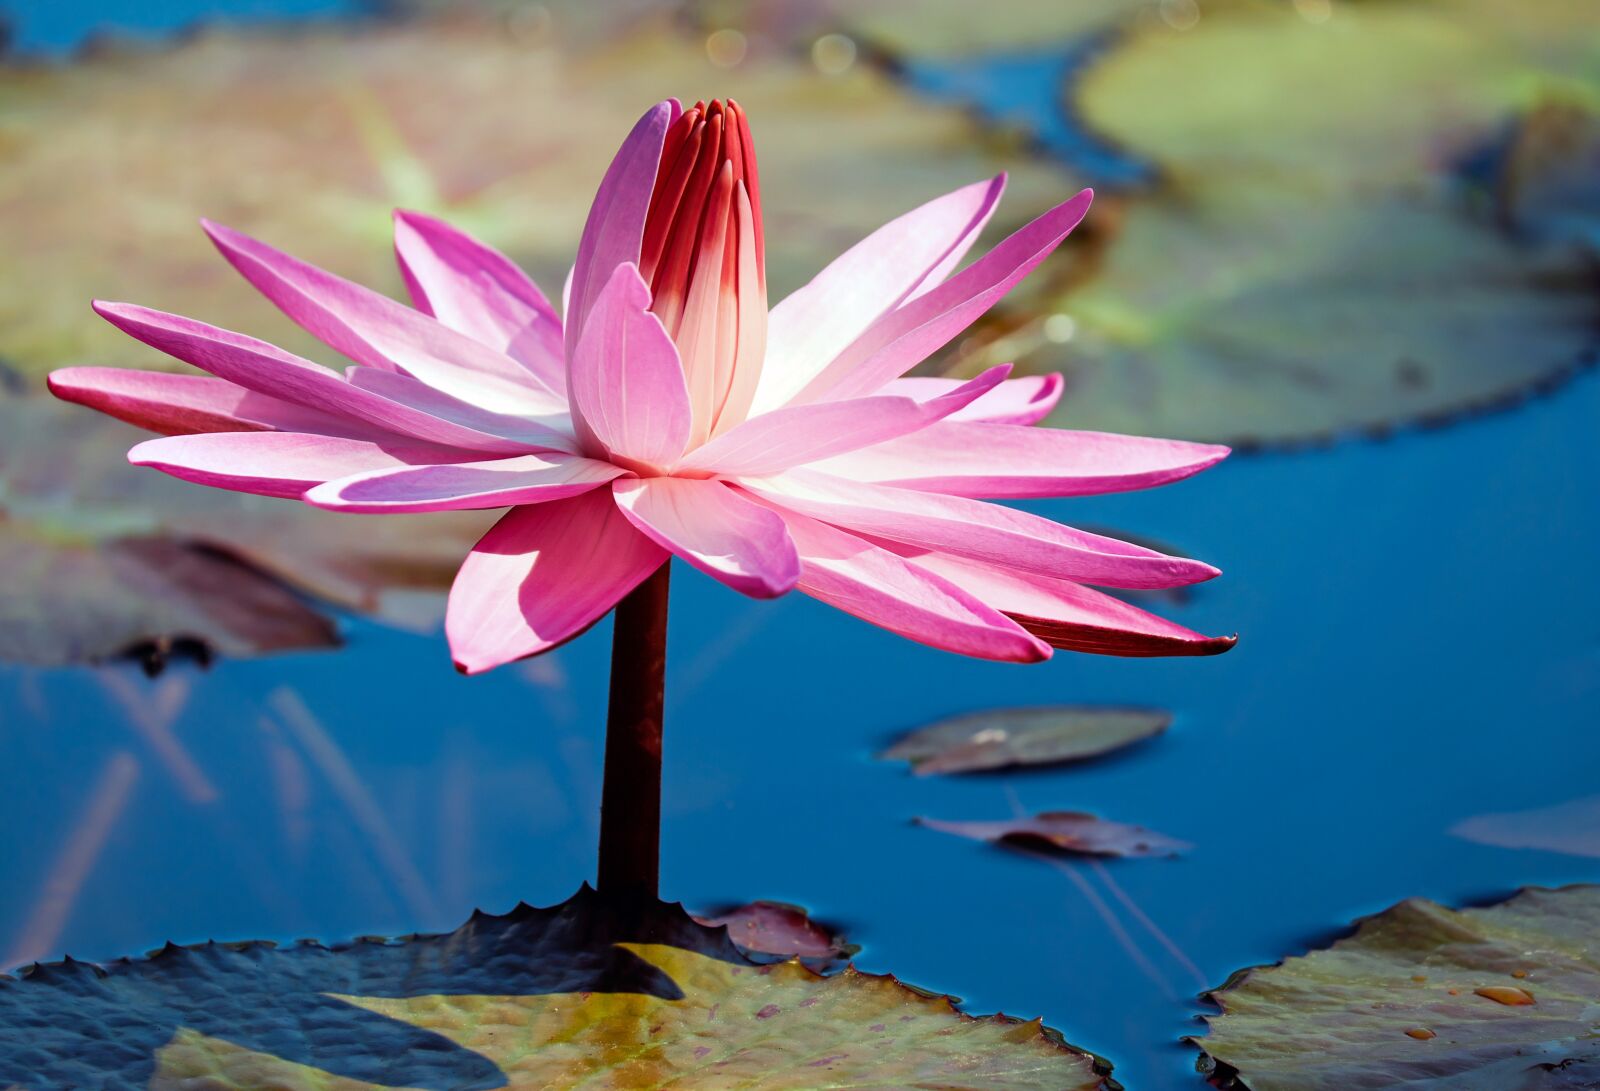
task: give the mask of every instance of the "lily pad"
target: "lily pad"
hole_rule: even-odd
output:
[[[986,1089],[1102,1089],[1114,1087],[1104,1062],[1071,1047],[1037,1021],[963,1016],[947,998],[851,969],[824,977],[794,961],[758,966],[741,957],[722,930],[698,926],[678,906],[612,902],[587,889],[554,909],[519,908],[504,916],[476,915],[454,933],[326,947],[308,942],[285,948],[261,943],[168,947],[144,960],[123,960],[102,968],[72,961],[25,969],[19,978],[0,978],[0,1086],[178,1089],[202,1086],[317,1091],[400,1086],[434,1091],[502,1087],[760,1086],[764,1088],[875,1085]]]
[[[954,717],[923,727],[899,739],[879,756],[886,760],[909,760],[916,775],[978,771],[1069,762],[1102,755],[1164,732],[1171,724],[1171,714],[1149,709],[1058,706],[996,710]]]
[[[854,955],[860,948],[846,941],[838,931],[812,920],[806,909],[788,903],[760,900],[715,913],[695,917],[696,921],[708,927],[727,927],[730,938],[743,953],[761,962],[765,956],[797,957],[814,967]]]
[[[1109,821],[1083,812],[1053,811],[1034,816],[992,821],[946,821],[924,818],[915,819],[917,825],[971,839],[1023,849],[1047,849],[1074,855],[1114,857],[1175,857],[1192,846],[1186,843],[1138,826]]]
[[[1529,889],[1488,908],[1457,910],[1414,898],[1360,922],[1354,934],[1330,947],[1271,966],[1240,971],[1210,996],[1224,1011],[1208,1018],[1208,1034],[1191,1040],[1203,1050],[1201,1067],[1217,1084],[1259,1091],[1374,1091],[1402,1086],[1419,1091],[1563,1091],[1600,1086],[1600,1037],[1594,1033],[1600,987],[1600,885]]]

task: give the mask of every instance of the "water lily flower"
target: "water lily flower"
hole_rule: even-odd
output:
[[[1232,646],[1151,615],[1090,586],[1163,589],[1215,577],[1212,566],[1069,527],[993,501],[1086,495],[1158,486],[1195,474],[1228,454],[1224,446],[1035,427],[1062,395],[1061,376],[1009,378],[1007,365],[964,379],[905,376],[970,325],[1057,247],[1090,208],[1088,189],[1049,210],[968,265],[962,261],[1000,201],[1004,175],[936,198],[874,232],[769,311],[756,151],[744,111],[732,101],[683,108],[673,100],[652,107],[629,134],[597,190],[560,311],[504,254],[434,218],[397,212],[394,239],[410,307],[214,223],[204,227],[226,260],[289,317],[354,364],[341,373],[242,334],[129,303],[95,302],[96,312],[135,338],[210,374],[202,376],[74,366],[51,375],[53,393],[164,435],[133,447],[129,460],[193,482],[356,514],[509,508],[466,558],[450,594],[445,628],[458,667],[472,673],[546,650],[583,631],[674,555],[744,594],[769,598],[796,589],[891,631],[951,651],[998,660],[1041,661],[1056,647],[1119,655],[1209,654]]]

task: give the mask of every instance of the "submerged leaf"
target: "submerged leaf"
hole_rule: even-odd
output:
[[[748,956],[798,957],[812,964],[832,962],[855,954],[859,949],[856,945],[846,942],[841,934],[811,919],[804,908],[786,903],[760,900],[714,914],[694,917],[696,921],[708,927],[725,926],[732,941]]]
[[[168,947],[148,959],[98,967],[70,962],[32,968],[17,979],[0,977],[0,1086],[133,1088],[226,1087],[319,1091],[396,1087],[448,1091],[498,1087],[653,1086],[804,1088],[869,1084],[982,1089],[1102,1089],[1112,1087],[1104,1063],[1067,1045],[1037,1021],[963,1016],[944,998],[850,969],[826,978],[793,961],[761,966],[745,961],[721,930],[699,926],[676,906],[612,902],[587,889],[561,906],[543,910],[521,907],[502,918],[480,914],[449,935],[361,941],[345,946],[247,944]]]
[[[913,731],[881,753],[882,759],[910,761],[915,774],[955,773],[1076,761],[1108,753],[1162,733],[1171,725],[1171,714],[1162,711],[1076,706],[994,710],[953,717]]]
[[[1539,850],[1600,859],[1600,796],[1590,796],[1554,805],[1515,812],[1484,814],[1465,819],[1452,826],[1449,832],[1454,836],[1476,843],[1506,848]]]
[[[917,824],[936,830],[976,840],[1026,849],[1044,848],[1077,855],[1117,857],[1146,857],[1175,856],[1191,847],[1186,843],[1138,826],[1104,820],[1086,812],[1042,812],[1034,817],[991,821],[946,821],[923,818],[916,819]]]
[[[1410,899],[1361,922],[1354,934],[1321,951],[1237,973],[1210,996],[1224,1011],[1208,1018],[1209,1033],[1191,1040],[1203,1050],[1202,1067],[1222,1085],[1261,1091],[1375,1091],[1401,1086],[1418,1091],[1524,1091],[1591,1088],[1600,1085],[1600,1039],[1594,1032],[1600,975],[1596,938],[1600,933],[1600,885],[1555,889],[1529,888],[1497,906],[1457,911],[1423,899]]]

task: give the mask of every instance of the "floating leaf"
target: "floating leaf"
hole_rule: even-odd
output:
[[[1142,857],[1175,856],[1191,847],[1186,843],[1138,826],[1108,821],[1083,812],[1042,812],[1036,816],[994,821],[944,821],[925,818],[916,819],[917,824],[936,830],[976,840],[1026,849],[1046,848],[1077,855],[1117,857]]]
[[[858,946],[846,942],[838,932],[812,920],[804,908],[781,902],[760,900],[710,915],[694,917],[696,921],[708,927],[726,926],[731,940],[748,956],[764,956],[798,957],[810,963],[827,963],[853,955],[859,950]]]
[[[16,979],[0,977],[0,1086],[133,1088],[226,1087],[321,1091],[400,1087],[447,1091],[499,1087],[751,1086],[800,1088],[859,1085],[988,1089],[1111,1088],[1104,1062],[1066,1045],[1038,1022],[960,1015],[948,999],[850,969],[825,978],[795,961],[759,966],[744,960],[721,929],[700,927],[676,906],[618,905],[586,889],[562,906],[475,917],[450,935],[360,941],[346,946],[243,944],[166,947],[147,960],[121,961],[104,968],[71,962],[35,967]]]
[[[1084,706],[1061,706],[996,710],[953,717],[919,729],[898,740],[880,755],[884,759],[909,761],[916,775],[964,772],[1075,761],[1101,755],[1164,732],[1171,724],[1171,714],[1162,711]]]
[[[1416,1091],[1526,1091],[1600,1087],[1600,1040],[1594,1029],[1600,974],[1596,938],[1600,933],[1600,885],[1554,889],[1530,888],[1490,908],[1454,910],[1423,899],[1410,899],[1359,923],[1355,933],[1328,948],[1272,966],[1243,970],[1210,995],[1224,1011],[1208,1018],[1209,1033],[1193,1040],[1204,1052],[1201,1065],[1217,1084],[1259,1091],[1375,1091],[1403,1086]]]
[[[1513,849],[1528,849],[1563,853],[1600,859],[1600,796],[1590,796],[1560,804],[1521,811],[1479,815],[1458,822],[1449,831],[1452,835],[1475,843]]]

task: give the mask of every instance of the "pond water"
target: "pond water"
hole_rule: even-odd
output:
[[[979,663],[921,648],[799,596],[753,604],[679,565],[671,622],[662,893],[697,908],[761,897],[800,902],[863,945],[859,966],[964,997],[970,1011],[1041,1015],[1074,1042],[1108,1056],[1130,1089],[1192,1088],[1195,994],[1242,966],[1293,954],[1407,895],[1458,902],[1597,877],[1593,859],[1475,844],[1449,833],[1463,819],[1592,797],[1600,771],[1600,587],[1593,560],[1600,529],[1600,461],[1591,454],[1600,378],[1592,372],[1529,404],[1445,428],[1291,454],[1240,455],[1196,480],[1151,493],[1030,505],[1053,518],[1154,536],[1221,566],[1225,576],[1162,611],[1203,632],[1241,632],[1239,647],[1217,660],[1119,660],[1067,655],[1033,668]],[[472,680],[456,675],[437,631],[399,631],[349,617],[344,650],[173,669],[152,682],[133,667],[48,671],[0,667],[0,744],[8,789],[0,798],[0,963],[70,954],[98,960],[174,941],[448,930],[474,909],[559,901],[592,876],[609,637],[608,625],[547,657]],[[958,711],[1055,702],[1151,705],[1177,713],[1167,736],[1090,765],[1021,774],[917,779],[872,755],[893,733]],[[1186,857],[1107,864],[1040,861],[913,827],[910,818],[997,819],[1018,809],[1084,809],[1193,842]],[[87,3],[22,15],[20,41],[64,45],[89,25]],[[252,11],[310,7],[262,0]]]

